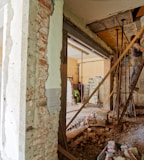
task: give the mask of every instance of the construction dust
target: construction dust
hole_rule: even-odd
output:
[[[104,149],[108,142],[112,140],[120,144],[125,144],[130,147],[136,147],[140,153],[144,153],[144,123],[143,125],[144,120],[144,116],[140,116],[136,118],[135,117],[131,118],[127,118],[123,124],[123,127],[121,132],[116,132],[115,128],[111,125],[101,126],[103,127],[97,126],[85,126],[82,131],[72,138],[71,137],[68,141],[69,152],[79,159],[80,160],[96,160],[98,156],[102,151]]]

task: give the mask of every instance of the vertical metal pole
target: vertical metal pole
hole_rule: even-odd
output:
[[[83,52],[81,52],[81,85],[83,84]],[[80,93],[81,91],[80,95],[81,93],[81,103],[82,101],[82,86],[81,87]]]
[[[116,69],[116,79],[117,87],[116,92],[117,90],[116,97],[115,107],[116,109],[117,119],[119,119],[119,108],[118,110],[119,104],[119,62]],[[118,41],[118,33],[119,29],[116,29],[117,33],[117,60],[119,58],[119,54]]]
[[[122,21],[122,33],[121,46],[121,53],[123,50],[123,39],[124,27],[124,23],[125,19],[120,20]]]

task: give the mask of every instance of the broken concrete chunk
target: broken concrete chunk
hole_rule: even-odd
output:
[[[100,126],[105,126],[107,122],[108,115],[107,112],[98,111],[96,114],[96,118],[97,124],[102,125]]]
[[[113,157],[114,160],[126,160],[126,157],[119,156],[117,157]]]

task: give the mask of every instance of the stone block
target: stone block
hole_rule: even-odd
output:
[[[97,124],[101,126],[105,126],[107,122],[108,115],[107,112],[98,111],[96,114],[96,116]]]

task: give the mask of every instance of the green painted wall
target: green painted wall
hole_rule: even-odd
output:
[[[48,75],[49,73],[48,79],[46,83],[46,88],[60,88],[61,83],[60,70],[60,62],[61,64],[60,56],[62,48],[62,38],[63,20],[63,0],[55,0],[54,3],[54,12],[50,19],[50,25],[48,41],[48,54],[47,52],[49,68],[48,69]]]

